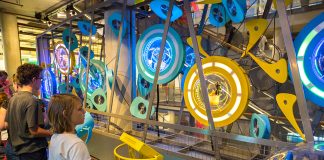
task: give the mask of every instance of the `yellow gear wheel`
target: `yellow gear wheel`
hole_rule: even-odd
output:
[[[250,95],[250,83],[243,69],[234,61],[228,58],[216,56],[213,56],[202,59],[202,66],[206,81],[210,104],[212,112],[214,124],[217,127],[222,127],[228,125],[232,123],[240,117],[247,107],[249,95]],[[197,65],[195,64],[189,71],[185,81],[184,92],[184,96],[186,105],[190,113],[201,123],[208,126],[208,120],[201,92],[200,82],[198,74]]]

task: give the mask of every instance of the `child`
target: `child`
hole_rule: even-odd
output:
[[[9,98],[13,95],[12,94],[10,88],[10,83],[7,79],[8,75],[7,72],[3,71],[0,71],[0,90],[1,92],[5,92]]]
[[[91,158],[84,142],[79,138],[77,136],[75,132],[75,126],[84,123],[85,112],[82,106],[81,100],[77,96],[70,94],[59,94],[51,97],[49,104],[49,108],[48,115],[49,121],[54,133],[50,140],[49,153],[49,160],[55,160],[59,159],[70,160],[90,160]]]
[[[6,146],[6,142],[8,137],[7,131],[3,129],[7,128],[6,127],[5,121],[5,117],[7,109],[9,99],[8,98],[7,94],[3,92],[0,92],[0,143],[1,143],[5,144],[2,146]]]

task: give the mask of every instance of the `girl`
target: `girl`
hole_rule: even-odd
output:
[[[90,160],[91,158],[85,144],[75,133],[75,126],[83,123],[84,121],[85,112],[82,106],[81,100],[77,96],[70,94],[59,94],[51,97],[49,104],[49,108],[48,115],[49,121],[54,133],[50,140],[49,153],[49,160]]]

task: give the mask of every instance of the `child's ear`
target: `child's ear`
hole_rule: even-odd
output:
[[[66,112],[66,110],[62,110],[64,111],[62,112],[64,117],[67,117]]]

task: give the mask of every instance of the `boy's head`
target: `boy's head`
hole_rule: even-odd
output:
[[[48,116],[49,120],[54,132],[59,134],[65,132],[73,132],[76,125],[81,124],[84,122],[84,118],[85,112],[82,107],[82,104],[80,98],[74,95],[70,94],[58,94],[51,97],[48,107],[49,107],[48,114]]]
[[[41,78],[41,73],[43,69],[39,66],[33,64],[29,64],[27,63],[22,65],[17,68],[17,82],[22,86],[32,85],[32,87],[36,90],[38,90],[40,88],[42,77]]]

